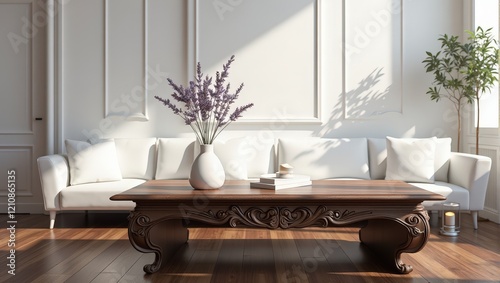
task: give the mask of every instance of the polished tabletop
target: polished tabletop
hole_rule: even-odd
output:
[[[446,199],[442,195],[431,192],[401,181],[387,180],[312,180],[312,185],[278,190],[250,188],[250,181],[241,181],[227,180],[221,188],[212,190],[195,190],[189,184],[188,180],[150,180],[133,188],[112,196],[110,200],[128,200],[137,201],[160,200],[168,202],[181,202],[201,198],[205,200],[230,201],[244,201],[257,200],[261,202],[268,200],[272,202],[299,200],[304,201],[334,201],[341,202],[345,201],[368,202],[374,201],[381,202],[385,201],[396,202],[421,202],[425,200],[433,200],[440,201]]]

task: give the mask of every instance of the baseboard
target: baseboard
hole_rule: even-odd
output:
[[[479,216],[483,218],[485,218],[493,222],[500,224],[500,212],[491,209],[485,208],[485,209],[479,212]]]
[[[45,212],[43,203],[16,203],[15,206],[15,213],[18,214],[41,214]],[[8,207],[7,203],[0,203],[0,214],[7,214],[8,212]]]

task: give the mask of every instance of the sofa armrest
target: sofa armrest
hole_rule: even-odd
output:
[[[56,154],[39,157],[37,161],[44,201],[45,210],[60,210],[59,193],[62,189],[66,188],[69,184],[69,166],[66,156]]]
[[[491,160],[489,157],[465,153],[452,152],[450,157],[449,178],[450,183],[463,187],[469,190],[470,198],[469,209],[472,211],[477,211],[482,210],[484,206],[489,176],[491,168]]]

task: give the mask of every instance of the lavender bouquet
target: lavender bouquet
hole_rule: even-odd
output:
[[[171,109],[174,113],[184,119],[186,125],[190,125],[201,145],[202,144],[212,144],[217,136],[232,122],[240,118],[242,113],[253,106],[253,103],[237,107],[229,114],[231,104],[233,104],[238,97],[244,85],[243,83],[238,87],[234,93],[230,93],[230,83],[224,86],[225,81],[229,74],[228,72],[231,64],[234,60],[234,54],[223,67],[222,73],[216,72],[215,84],[212,87],[212,78],[207,75],[204,79],[201,70],[201,65],[198,61],[196,72],[195,81],[190,81],[188,87],[180,86],[176,84],[168,77],[167,81],[174,91],[171,95],[174,100],[184,105],[184,107],[178,107],[168,99],[155,96],[155,98]]]

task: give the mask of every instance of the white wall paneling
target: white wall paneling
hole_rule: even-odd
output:
[[[53,93],[47,92],[47,110],[54,109],[53,113],[47,112],[47,123],[53,122],[53,128],[50,124],[47,129],[48,141],[47,139],[48,155],[52,152],[61,153],[65,151],[64,145],[64,141],[66,137],[64,125],[65,124],[64,99],[64,83],[65,79],[64,72],[64,61],[63,45],[64,33],[63,24],[64,20],[63,15],[65,11],[63,1],[50,0],[54,4],[53,9],[54,17],[49,18],[47,29],[53,28],[53,42],[49,41],[50,37],[47,38],[47,60],[53,59],[53,63],[52,70],[49,69],[52,62],[47,62],[48,79],[47,85],[48,89],[52,83]],[[50,143],[53,136],[53,144]],[[50,35],[49,29],[47,34]],[[48,100],[52,97],[53,100]]]
[[[56,14],[40,31],[41,37],[28,38],[28,44],[21,44],[19,54],[9,55],[10,44],[0,46],[2,59],[0,81],[4,92],[6,82],[12,84],[11,90],[21,94],[4,98],[3,92],[0,107],[0,146],[35,144],[34,159],[41,152],[40,147],[63,153],[64,139],[90,139],[96,137],[111,137],[192,136],[192,131],[182,120],[150,96],[156,95],[167,96],[173,91],[164,80],[167,76],[182,84],[193,79],[196,61],[200,61],[205,74],[214,74],[232,54],[237,55],[228,77],[234,90],[241,83],[246,84],[235,106],[252,102],[256,105],[223,132],[224,138],[244,135],[277,137],[316,136],[339,137],[393,136],[416,137],[430,136],[437,132],[444,136],[455,135],[454,122],[443,115],[453,106],[445,102],[436,104],[425,93],[432,80],[422,64],[426,50],[434,52],[439,49],[438,36],[443,33],[456,34],[463,31],[464,2],[453,0],[432,1],[374,0],[216,0],[73,0],[65,1],[43,0],[0,0],[0,34],[3,39],[9,31],[22,32],[22,18],[33,19],[33,13],[44,9],[39,3],[54,3]],[[29,135],[44,130],[44,122],[50,123],[47,129],[49,143],[37,145],[41,135]],[[36,124],[31,119],[40,114],[39,106],[54,115]],[[470,127],[464,133],[468,140],[462,143],[466,151],[472,139]],[[6,111],[13,111],[20,117],[13,121]],[[43,102],[47,89],[49,104],[46,108]],[[7,133],[21,134],[11,138]],[[402,2],[406,11],[400,13]],[[20,136],[20,142],[12,142]]]
[[[33,146],[11,145],[2,145],[0,148],[0,166],[0,180],[3,184],[7,184],[7,172],[11,170],[15,170],[16,194],[17,197],[29,197],[33,196],[33,187],[30,181],[33,175],[32,169],[33,157]],[[6,190],[0,190],[0,196],[7,196],[8,191]]]
[[[0,84],[2,87],[2,102],[0,105],[0,134],[33,134],[33,76],[32,72],[33,68],[33,43],[32,36],[34,32],[26,22],[34,23],[33,14],[33,4],[31,0],[22,0],[20,1],[4,1],[0,2],[0,38],[5,39],[0,41],[0,60],[2,67],[0,70]]]
[[[105,117],[114,116],[125,117],[129,120],[147,121],[149,119],[147,114],[148,78],[148,5],[149,0],[104,0],[105,30],[105,77],[104,82],[105,86]]]
[[[15,169],[16,185],[16,212],[21,213],[31,212],[38,213],[42,211],[43,206],[39,180],[35,164],[36,158],[46,152],[45,120],[46,68],[45,62],[46,50],[45,44],[47,17],[46,2],[41,0],[0,0],[0,55],[0,181],[7,185],[7,172]],[[7,190],[0,190],[0,210],[7,211]],[[35,117],[41,119],[35,121]]]
[[[195,68],[194,64],[199,61],[205,74],[214,75],[231,56],[235,55],[236,59],[231,67],[229,78],[232,88],[236,89],[241,82],[245,84],[237,103],[242,105],[252,102],[256,104],[237,122],[250,122],[257,123],[286,121],[286,123],[321,123],[320,54],[321,20],[320,6],[321,0],[298,0],[294,1],[282,0],[269,1],[265,0],[241,1],[193,1],[189,7],[195,11],[190,11],[191,28],[190,43],[195,47],[189,47],[194,58],[189,61],[192,72],[188,77],[193,78]]]
[[[344,84],[344,119],[373,119],[387,113],[402,113],[403,88],[402,83],[403,72],[402,51],[402,34],[403,0],[377,0],[371,1],[357,0],[344,1]]]
[[[56,60],[56,42],[55,37],[56,33],[55,26],[55,17],[57,9],[54,0],[47,0],[47,8],[46,10],[48,15],[47,20],[47,26],[46,57],[47,61],[46,70],[47,78],[46,85],[47,83],[46,92],[46,106],[47,140],[47,154],[54,154],[56,150],[56,133],[55,129],[56,113],[56,98],[55,94],[56,92],[55,88],[56,78],[55,66]]]
[[[454,134],[453,124],[442,114],[453,108],[451,104],[431,101],[425,93],[432,80],[422,64],[426,50],[433,51],[439,48],[437,40],[439,34],[460,32],[462,28],[462,2],[453,0],[434,1],[370,0],[272,0],[219,0],[215,1],[149,0],[70,0],[62,4],[63,23],[56,27],[61,45],[56,56],[64,69],[57,68],[60,96],[61,118],[55,123],[62,123],[59,141],[69,138],[148,136],[190,136],[193,132],[178,118],[151,96],[169,97],[172,90],[164,78],[168,77],[183,85],[193,78],[196,62],[200,61],[205,74],[214,75],[233,53],[237,57],[230,70],[229,81],[235,90],[241,82],[246,85],[234,106],[252,102],[256,105],[223,132],[223,136],[251,135],[268,128],[274,136],[320,136],[337,137],[384,136],[389,135],[406,137]],[[349,45],[361,50],[347,49]],[[406,11],[401,14],[402,2]]]
[[[499,176],[498,166],[499,154],[498,145],[494,146],[480,145],[479,154],[485,156],[492,158],[492,166],[489,178],[484,210],[480,212],[480,216],[491,220],[497,223],[500,223],[500,191],[498,190],[499,186],[498,180]],[[469,144],[469,148],[470,152],[475,152],[475,144]]]

